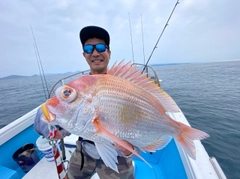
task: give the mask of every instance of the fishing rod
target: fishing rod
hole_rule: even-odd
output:
[[[157,47],[158,43],[162,36],[165,30],[168,25],[168,23],[170,20],[174,11],[175,11],[176,6],[179,4],[179,0],[177,0],[177,1],[168,19],[159,37],[150,55],[145,65],[144,66],[143,71],[142,69],[142,73],[143,73],[147,66],[147,65],[149,62],[153,54],[153,53]]]
[[[37,62],[38,66],[41,79],[43,89],[44,93],[46,99],[48,99],[49,90],[48,87],[45,75],[42,64],[40,56],[37,45],[35,37],[33,31],[31,24],[30,26],[34,42],[34,48],[37,60]],[[45,89],[47,90],[47,95],[45,90]]]

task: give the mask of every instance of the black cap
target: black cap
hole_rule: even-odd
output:
[[[104,29],[100,27],[94,26],[86,26],[88,27],[84,27],[80,32],[80,34],[79,34],[82,45],[83,47],[85,43],[88,39],[93,38],[97,38],[103,40],[108,47],[109,47],[110,41],[110,37],[107,31]]]

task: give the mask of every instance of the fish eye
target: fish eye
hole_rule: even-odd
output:
[[[67,97],[71,95],[71,90],[67,89],[63,91],[63,94]]]
[[[70,102],[74,101],[76,99],[77,95],[77,93],[75,89],[71,87],[67,86],[61,86],[63,87],[59,87],[56,91],[55,93],[58,99],[62,100],[60,101]]]

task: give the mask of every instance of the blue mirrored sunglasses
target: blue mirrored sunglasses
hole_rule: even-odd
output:
[[[99,43],[99,44],[92,45],[92,44],[85,45],[83,48],[83,51],[88,54],[94,53],[93,52],[94,48],[98,51],[96,52],[102,53],[100,52],[105,52],[108,47],[107,45]]]

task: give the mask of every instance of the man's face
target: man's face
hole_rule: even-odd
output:
[[[83,55],[85,58],[90,67],[91,73],[92,74],[102,74],[107,72],[107,68],[109,61],[111,53],[111,51],[107,49],[106,50],[105,52],[99,52],[94,48],[93,52],[90,54],[84,53],[83,51]],[[101,44],[105,44],[105,42],[103,40],[95,38],[91,38],[86,41],[84,45],[89,45],[87,44],[95,45],[101,43]]]

